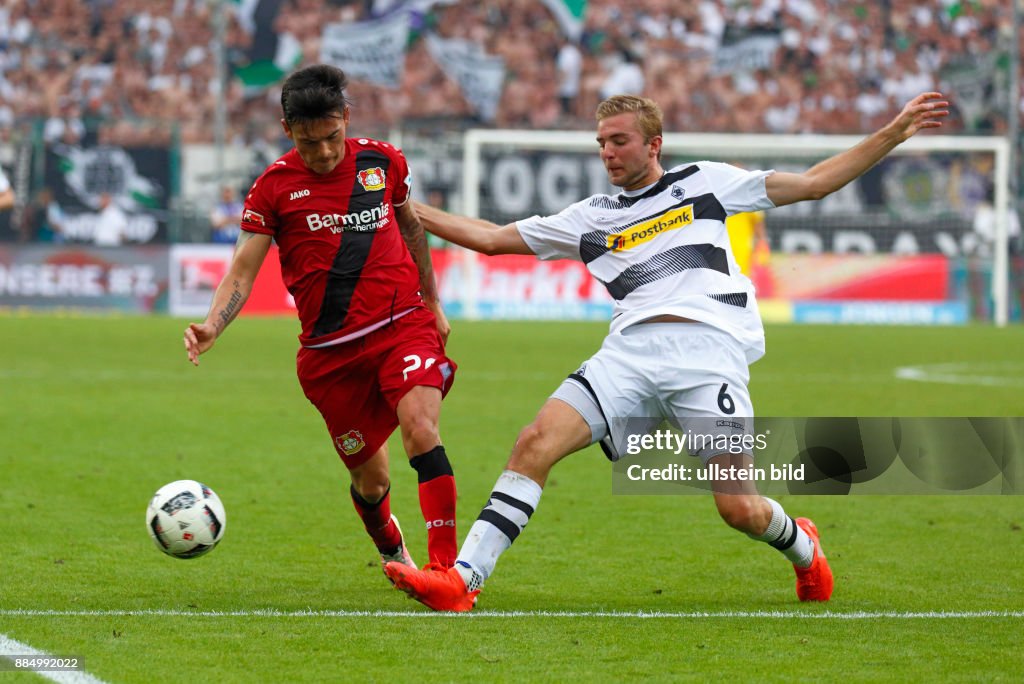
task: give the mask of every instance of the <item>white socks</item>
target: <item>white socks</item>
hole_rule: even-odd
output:
[[[810,538],[785,512],[781,505],[773,499],[764,497],[772,509],[772,517],[766,530],[761,536],[747,535],[757,540],[765,542],[782,552],[790,562],[799,567],[809,567],[814,558],[814,547],[813,542]]]
[[[493,571],[499,557],[512,543],[525,527],[537,506],[543,490],[540,485],[523,475],[506,469],[499,477],[487,503],[470,530],[462,546],[455,566],[465,582],[469,592],[478,589]]]
[[[506,469],[499,477],[485,506],[471,528],[461,548],[455,566],[470,592],[479,589],[492,573],[499,557],[508,549],[525,527],[538,504],[543,490],[540,485],[523,475]],[[766,530],[761,536],[749,535],[754,539],[765,542],[777,549],[791,562],[798,567],[808,567],[814,559],[814,542],[785,512],[781,505],[773,499],[764,497],[772,509],[772,517]]]

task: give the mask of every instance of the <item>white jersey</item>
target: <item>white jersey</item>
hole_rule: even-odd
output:
[[[673,167],[651,186],[610,196],[599,193],[572,205],[555,215],[518,220],[517,229],[528,246],[542,260],[565,258],[582,261],[615,301],[610,333],[615,333],[634,323],[660,315],[673,315],[703,322],[730,333],[742,345],[749,364],[764,354],[764,333],[751,281],[741,273],[733,255],[724,221],[731,214],[775,207],[766,194],[765,178],[774,171],[748,171],[726,164],[704,161]]]

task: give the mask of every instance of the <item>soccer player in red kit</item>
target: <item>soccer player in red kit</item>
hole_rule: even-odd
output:
[[[284,83],[281,96],[284,131],[295,147],[267,168],[246,197],[241,229],[230,268],[216,291],[205,322],[190,324],[183,335],[188,358],[194,365],[242,309],[273,239],[278,243],[283,282],[295,300],[302,327],[296,372],[305,394],[324,417],[334,447],[350,472],[352,501],[380,555],[382,565],[394,560],[415,567],[390,507],[390,485],[386,439],[399,426],[405,451],[418,475],[420,504],[427,529],[430,563],[449,568],[457,556],[455,521],[456,491],[453,472],[440,439],[438,425],[442,398],[451,387],[456,366],[444,353],[450,327],[441,308],[424,232],[410,200],[410,172],[402,151],[382,141],[345,137],[351,111],[344,92],[348,81],[341,69],[319,64],[294,72]]]

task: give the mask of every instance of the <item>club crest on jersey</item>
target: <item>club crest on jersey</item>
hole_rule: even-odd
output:
[[[693,204],[670,211],[655,218],[640,222],[619,233],[607,235],[607,249],[614,251],[625,251],[647,242],[664,233],[681,228],[693,222]]]
[[[338,448],[346,455],[351,456],[362,450],[365,446],[365,442],[361,433],[357,430],[353,429],[344,434],[335,437],[335,441]]]
[[[242,223],[249,223],[255,225],[265,226],[265,219],[262,214],[256,212],[250,209],[246,209],[243,214],[242,219]]]
[[[358,171],[357,176],[358,181],[366,191],[377,191],[385,188],[385,176],[382,167],[374,167],[364,170]]]

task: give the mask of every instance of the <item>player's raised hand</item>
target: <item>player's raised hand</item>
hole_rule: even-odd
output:
[[[905,141],[922,129],[929,128],[937,128],[942,126],[942,119],[949,115],[949,103],[940,92],[925,92],[909,101],[898,116],[889,125],[894,128],[900,142]]]
[[[437,323],[436,323],[438,331],[442,338],[442,342],[446,345],[451,331],[451,327],[448,321],[441,305],[439,301],[425,301],[427,307],[434,313]]]
[[[187,353],[188,359],[195,367],[199,365],[199,355],[207,351],[213,346],[217,336],[215,328],[212,324],[200,324],[192,323],[184,330],[184,346]]]

